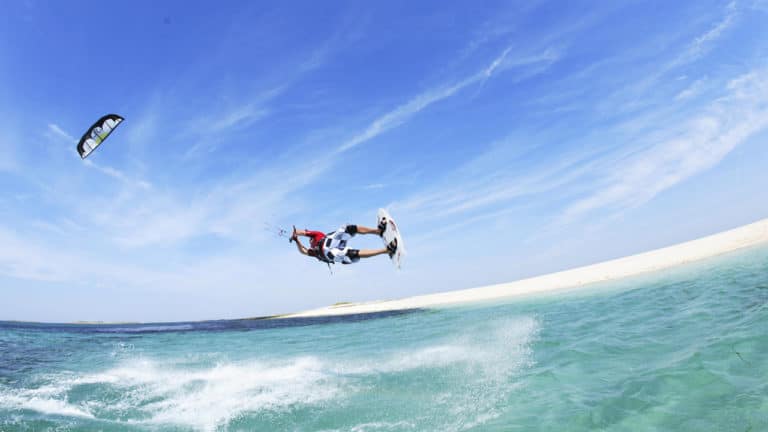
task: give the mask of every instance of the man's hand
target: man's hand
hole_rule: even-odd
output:
[[[293,231],[291,236],[289,240],[289,242],[294,242],[292,241],[297,240],[297,231],[295,225],[293,225]]]

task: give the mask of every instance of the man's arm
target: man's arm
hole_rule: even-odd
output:
[[[305,247],[297,237],[294,237],[295,243],[296,241],[297,248],[300,253],[304,255],[309,255],[307,248]]]
[[[294,225],[293,229],[293,233],[294,237],[297,236],[310,236],[309,232],[306,230],[296,229]]]
[[[293,231],[292,235],[290,239],[291,242],[295,241],[297,246],[297,248],[301,254],[305,255],[309,255],[307,248],[305,247],[304,246],[298,238],[298,235],[303,235],[299,233],[305,231],[301,230],[297,230],[295,226],[293,226]]]

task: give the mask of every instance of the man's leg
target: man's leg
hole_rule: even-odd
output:
[[[379,229],[377,228],[371,228],[357,225],[357,232],[360,234],[372,234],[379,235],[381,234]]]
[[[362,258],[367,258],[389,252],[386,248],[379,250],[362,250],[347,248],[342,250],[336,249],[333,250],[338,251],[333,257],[338,258],[337,262],[340,262],[344,264],[352,264],[359,261]]]
[[[367,258],[379,255],[388,253],[388,249],[386,248],[381,248],[383,249],[379,249],[359,250],[358,254],[356,255],[360,258]]]
[[[354,253],[360,258],[366,258],[375,256],[383,254],[388,254],[391,258],[397,250],[397,240],[395,239],[386,247],[382,249],[370,250],[359,250]]]

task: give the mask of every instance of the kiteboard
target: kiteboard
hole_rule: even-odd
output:
[[[396,252],[392,255],[391,259],[394,265],[399,269],[400,269],[403,257],[405,256],[405,249],[399,228],[396,222],[385,209],[379,209],[377,214],[378,218],[377,219],[380,224],[383,218],[386,222],[386,227],[382,235],[382,239],[385,246],[394,240],[397,240],[397,244],[398,246]]]

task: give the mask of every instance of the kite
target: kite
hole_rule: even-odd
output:
[[[114,130],[124,119],[120,116],[115,114],[107,114],[94,123],[84,134],[77,145],[77,150],[83,160],[100,145]]]

